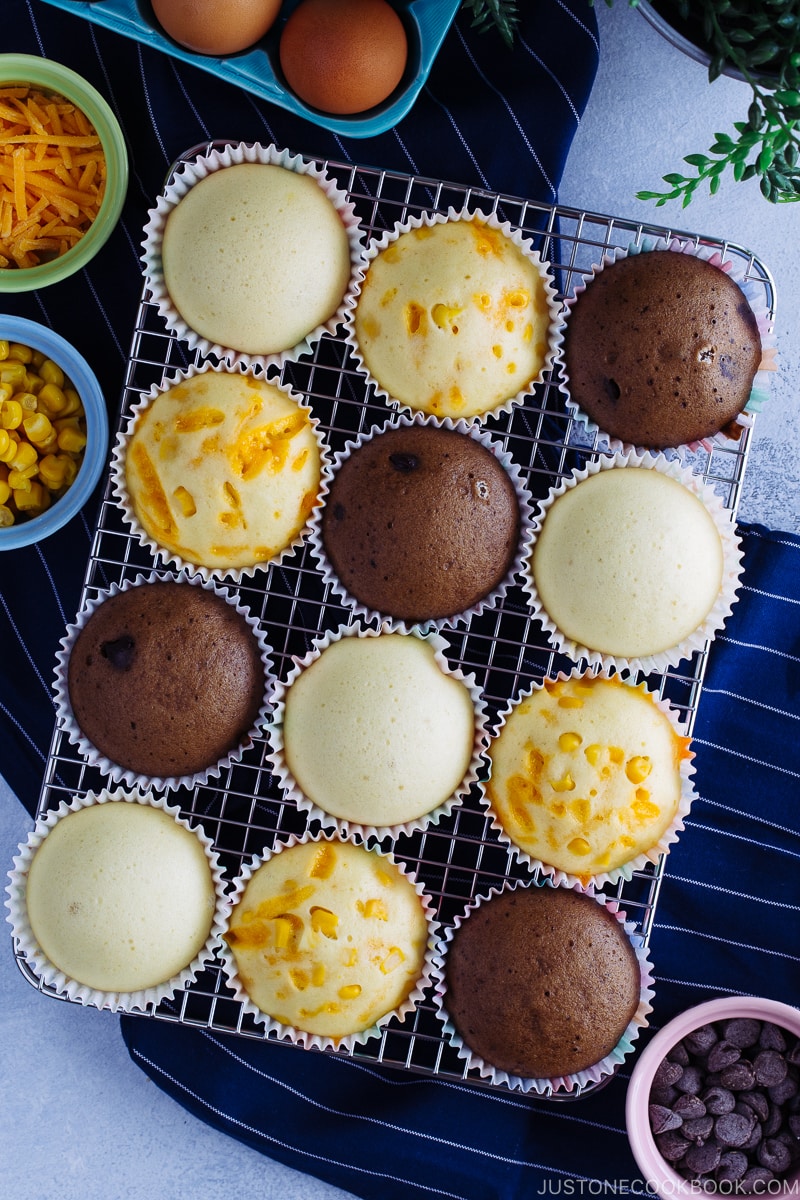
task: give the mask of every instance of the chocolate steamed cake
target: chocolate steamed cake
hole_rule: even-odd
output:
[[[499,586],[513,564],[520,535],[520,508],[515,486],[502,464],[486,446],[468,434],[433,425],[419,424],[388,428],[357,447],[336,470],[322,518],[321,531],[324,550],[342,585],[357,601],[376,612],[407,621],[433,620],[453,616],[480,602]]]
[[[67,679],[70,703],[79,729],[100,753],[114,763],[137,774],[168,778],[194,774],[213,766],[242,743],[255,721],[265,694],[265,669],[256,637],[242,614],[221,596],[208,589],[181,582],[161,581],[142,584],[109,596],[90,615],[77,636],[69,658]]]
[[[591,896],[566,888],[530,885],[512,888],[479,903],[456,930],[446,956],[444,1005],[464,1044],[489,1065],[520,1078],[553,1079],[575,1074],[599,1063],[616,1047],[639,1006],[642,973],[633,945],[618,918]]]
[[[564,356],[571,398],[604,432],[634,446],[660,449],[694,442],[728,427],[746,405],[763,353],[756,318],[740,286],[721,269],[695,255],[668,249],[631,255],[606,265],[573,300],[566,322]]]

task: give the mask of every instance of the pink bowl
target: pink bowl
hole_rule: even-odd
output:
[[[632,1073],[626,1096],[626,1124],[630,1146],[637,1163],[647,1182],[648,1193],[664,1197],[696,1196],[703,1191],[702,1182],[693,1184],[681,1176],[661,1157],[651,1130],[648,1113],[649,1095],[655,1071],[672,1047],[693,1030],[706,1024],[734,1017],[749,1017],[772,1022],[800,1038],[800,1009],[769,999],[730,996],[710,1001],[689,1009],[672,1020],[655,1035],[641,1054]],[[797,1196],[800,1169],[796,1169],[780,1186],[768,1185],[763,1194],[771,1196]]]

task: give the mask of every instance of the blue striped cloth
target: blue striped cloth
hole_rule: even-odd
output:
[[[97,372],[109,401],[113,426],[141,284],[139,249],[145,216],[174,157],[197,142],[216,137],[277,142],[308,154],[370,163],[551,201],[597,65],[596,25],[586,0],[546,0],[522,5],[522,28],[513,55],[493,34],[476,34],[463,13],[449,35],[424,93],[397,131],[350,144],[194,70],[34,0],[4,0],[8,49],[57,57],[92,80],[120,115],[131,155],[131,185],[121,225],[94,264],[78,276],[36,295],[6,297],[5,310],[50,324],[79,348]],[[599,1181],[641,1192],[642,1184],[624,1134],[624,1098],[631,1062],[606,1087],[574,1102],[558,1103],[385,1070],[373,1065],[127,1016],[120,1021],[132,1058],[155,1082],[196,1116],[267,1155],[367,1198],[513,1200]],[[724,634],[713,645],[695,729],[698,801],[668,862],[650,942],[656,985],[653,1030],[684,1008],[723,993],[759,994],[794,1002],[800,961],[793,932],[800,900],[800,843],[795,808],[800,792],[800,766],[795,752],[800,716],[800,538],[744,526],[745,584]],[[35,810],[53,724],[51,682],[58,640],[76,612],[95,519],[92,504],[65,529],[38,547],[6,553],[0,563],[0,770],[30,811]]]

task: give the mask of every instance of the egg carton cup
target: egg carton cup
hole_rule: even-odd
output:
[[[383,426],[363,432],[335,453],[331,469],[326,472],[322,482],[320,504],[311,516],[309,524],[309,546],[316,559],[324,582],[354,614],[365,621],[388,625],[398,632],[408,633],[420,629],[434,631],[468,623],[474,617],[499,605],[516,579],[524,573],[528,546],[532,532],[532,509],[530,493],[525,485],[522,473],[512,457],[487,432],[464,420],[438,419],[422,413],[409,414],[403,413]],[[418,621],[407,621],[370,608],[356,599],[342,583],[327,555],[322,534],[322,517],[333,480],[342,463],[365,444],[391,428],[416,426],[418,425],[436,426],[471,437],[491,452],[504,468],[514,487],[520,512],[520,531],[517,552],[504,577],[496,587],[468,609],[445,617]]]
[[[310,518],[295,537],[269,559],[242,566],[210,567],[191,561],[168,549],[151,536],[138,519],[129,491],[126,478],[126,460],[129,444],[140,420],[157,397],[192,378],[211,372],[235,374],[262,380],[253,368],[241,362],[229,367],[206,362],[177,372],[165,378],[161,385],[155,385],[132,406],[123,426],[117,434],[110,465],[112,489],[126,524],[142,546],[148,550],[156,561],[176,571],[199,575],[204,581],[225,580],[236,586],[257,573],[279,565],[303,547],[310,533]],[[320,459],[320,484],[315,511],[320,506],[330,478],[330,460],[328,447],[319,421],[303,396],[287,384],[271,377],[267,382],[290,398],[308,418],[319,449]]]
[[[538,885],[518,880],[507,880],[503,885],[492,887],[486,897],[478,897],[470,903],[464,913],[457,916],[452,925],[445,928],[435,950],[433,966],[434,974],[434,1002],[450,1043],[469,1070],[477,1070],[482,1078],[493,1084],[503,1084],[514,1090],[541,1095],[553,1093],[576,1093],[615,1074],[625,1060],[633,1051],[640,1032],[648,1026],[654,992],[653,974],[644,940],[617,902],[608,897],[577,885],[560,883],[554,886],[568,886],[589,895],[615,917],[623,927],[634,949],[640,970],[640,991],[637,1009],[619,1041],[612,1051],[596,1064],[579,1072],[552,1078],[532,1078],[513,1075],[497,1068],[470,1049],[453,1023],[447,1008],[446,965],[449,948],[457,931],[472,912],[493,897],[515,888]]]
[[[446,212],[424,213],[396,223],[394,227],[368,243],[363,262],[356,275],[354,303],[349,307],[345,320],[344,336],[353,353],[357,368],[374,390],[375,394],[395,410],[413,413],[419,410],[393,395],[380,384],[366,364],[360,348],[355,328],[355,315],[362,286],[371,262],[404,234],[413,230],[458,221],[477,221],[504,234],[536,268],[543,283],[549,316],[547,350],[539,372],[519,390],[469,420],[480,423],[501,413],[510,413],[525,402],[536,386],[544,381],[556,362],[563,339],[563,317],[550,264],[535,249],[532,242],[508,222],[501,221],[492,213],[464,208],[460,210],[450,207]]]
[[[696,796],[694,781],[694,753],[689,748],[690,740],[682,730],[678,711],[643,682],[635,683],[620,679],[621,685],[635,688],[648,696],[656,708],[667,718],[676,735],[686,743],[686,752],[679,762],[680,792],[675,814],[657,842],[614,869],[589,876],[580,876],[563,870],[529,853],[510,837],[486,793],[485,788],[481,788],[481,803],[499,840],[535,875],[540,875],[556,885],[585,889],[596,889],[630,880],[636,871],[644,870],[649,864],[656,865],[678,841]],[[490,778],[492,760],[488,757],[492,741],[498,737],[508,718],[522,702],[545,686],[543,682],[529,687],[498,713],[496,731],[487,748],[484,778]],[[575,667],[569,672],[561,671],[549,678],[558,682],[587,677],[612,680],[614,671],[588,671]]]
[[[225,893],[226,886],[218,856],[211,840],[199,825],[192,825],[181,816],[178,808],[150,792],[105,789],[97,793],[91,792],[61,803],[38,819],[26,842],[20,846],[8,876],[6,907],[8,911],[6,919],[12,928],[19,952],[44,984],[70,1000],[87,1006],[119,1012],[144,1012],[173,996],[193,982],[204,968],[216,958],[230,909]],[[156,986],[129,992],[107,992],[92,988],[69,977],[49,960],[34,935],[27,912],[26,895],[28,874],[35,854],[51,830],[66,816],[96,804],[128,803],[145,805],[162,810],[198,838],[204,849],[210,865],[216,898],[213,918],[208,936],[200,952],[180,973]]]
[[[218,779],[225,770],[240,759],[256,737],[260,736],[268,720],[275,677],[270,648],[258,622],[229,589],[184,572],[175,574],[152,572],[140,575],[119,585],[115,583],[105,592],[87,603],[86,607],[68,627],[56,655],[54,687],[57,725],[93,768],[98,769],[116,784],[144,790],[171,791],[181,787],[194,788]],[[119,593],[135,587],[158,582],[175,582],[203,588],[218,595],[233,607],[245,620],[257,642],[264,671],[264,693],[255,721],[240,744],[208,768],[190,775],[174,776],[149,776],[138,773],[110,760],[97,749],[80,729],[69,699],[68,670],[71,653],[78,636],[93,612],[106,600]]]
[[[553,648],[575,661],[585,660],[590,667],[625,672],[662,673],[699,651],[722,630],[731,613],[743,575],[743,552],[736,532],[734,514],[728,510],[711,486],[704,483],[679,461],[664,454],[630,450],[604,456],[560,480],[539,504],[533,520],[531,541],[527,549],[523,586],[528,595],[534,617],[541,623]],[[722,579],[719,594],[703,622],[679,643],[661,652],[646,655],[625,657],[602,652],[567,637],[558,627],[544,608],[531,570],[531,553],[552,505],[565,492],[599,471],[630,466],[656,470],[681,483],[701,501],[713,520],[721,541],[723,557]]]
[[[267,1034],[307,1049],[349,1051],[380,1035],[385,1026],[394,1019],[402,1021],[418,1007],[432,983],[434,955],[440,928],[431,901],[415,874],[391,853],[374,846],[368,851],[390,862],[413,885],[422,905],[429,932],[420,973],[415,985],[401,1004],[383,1015],[371,1026],[338,1039],[329,1035],[317,1034],[284,1024],[268,1015],[255,1004],[240,982],[236,961],[225,938],[231,917],[250,879],[259,867],[277,854],[308,841],[323,843],[349,842],[358,843],[359,839],[351,837],[340,831],[323,831],[313,836],[292,835],[244,864],[229,893],[225,927],[220,941],[219,958],[227,981],[242,1009],[264,1027]]]
[[[273,366],[281,369],[285,362],[292,361],[309,352],[325,333],[333,334],[355,302],[355,284],[364,260],[363,233],[354,207],[343,190],[316,164],[299,155],[271,144],[239,142],[220,149],[212,149],[181,165],[157,200],[155,208],[149,210],[142,245],[146,288],[167,326],[192,349],[205,356],[212,355],[231,366],[241,363],[265,370]],[[188,325],[171,300],[165,285],[161,248],[166,222],[171,212],[194,185],[219,169],[246,163],[273,165],[313,177],[336,209],[344,225],[349,243],[351,270],[348,286],[334,314],[325,322],[313,328],[294,346],[270,354],[248,354],[202,337]]]
[[[287,798],[308,816],[308,821],[317,821],[324,831],[336,830],[342,837],[356,837],[366,842],[371,839],[381,840],[389,835],[393,838],[437,825],[461,804],[479,778],[483,767],[482,756],[488,741],[486,725],[486,707],[475,677],[451,666],[446,656],[448,644],[439,634],[417,630],[403,632],[387,623],[375,628],[369,628],[357,623],[326,632],[313,641],[311,650],[301,659],[296,658],[285,682],[276,679],[272,701],[272,716],[266,730],[270,751],[268,757],[280,786],[284,789]],[[453,793],[430,811],[410,820],[392,825],[363,824],[333,816],[306,795],[295,778],[286,761],[283,730],[287,694],[295,680],[334,642],[346,637],[374,637],[399,633],[411,637],[417,636],[432,647],[437,664],[445,674],[461,682],[469,692],[474,712],[474,733],[471,759],[464,777]]]
[[[747,402],[732,423],[735,429],[721,430],[702,439],[667,449],[712,452],[714,447],[728,445],[739,440],[744,429],[752,427],[754,418],[768,400],[770,392],[770,377],[777,369],[777,350],[773,322],[767,310],[761,290],[717,250],[677,238],[645,238],[640,242],[608,250],[575,287],[573,294],[565,299],[563,309],[564,324],[568,326],[570,314],[579,297],[594,278],[608,266],[625,257],[658,250],[667,250],[700,258],[721,270],[737,283],[755,316],[762,346],[762,355]],[[631,444],[609,434],[583,410],[570,394],[569,380],[564,353],[564,336],[558,344],[557,363],[560,375],[560,387],[565,396],[565,406],[580,429],[611,453],[646,453],[650,448]]]

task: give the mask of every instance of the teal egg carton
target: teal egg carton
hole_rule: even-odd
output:
[[[276,22],[263,38],[247,50],[224,58],[196,54],[183,48],[163,31],[153,15],[149,0],[45,0],[45,2],[195,66],[333,132],[358,138],[374,136],[394,127],[409,111],[426,81],[438,52],[460,6],[461,0],[396,0],[395,6],[406,28],[409,46],[407,67],[397,88],[383,103],[364,112],[351,115],[328,114],[308,106],[288,89],[280,68],[278,50],[281,30],[290,13],[300,0],[285,0]]]

